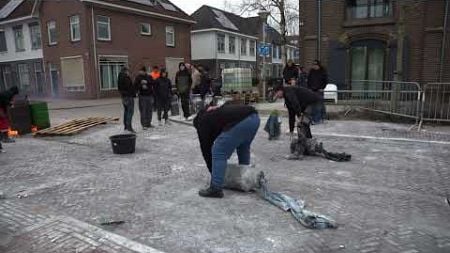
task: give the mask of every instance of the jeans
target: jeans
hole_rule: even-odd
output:
[[[139,96],[139,108],[141,119],[141,123],[142,127],[149,127],[152,125],[151,124],[153,113],[154,96]]]
[[[161,121],[162,118],[167,121],[168,119],[168,112],[171,106],[170,99],[166,99],[168,100],[157,100],[157,111],[158,121]]]
[[[260,117],[256,113],[249,116],[227,131],[220,134],[215,141],[212,150],[212,171],[211,186],[222,190],[224,181],[225,173],[227,166],[227,161],[236,149],[240,165],[250,165],[250,146],[258,130],[260,123]]]
[[[122,97],[122,101],[124,108],[124,128],[127,130],[131,130],[132,128],[132,119],[134,112],[134,98],[132,97]]]
[[[186,118],[190,117],[190,97],[189,93],[184,93],[180,94],[181,103],[184,116]]]
[[[321,97],[322,99],[318,102],[316,104],[312,105],[312,119],[314,123],[318,123],[322,122],[325,112],[325,107],[323,99],[323,93],[317,93],[322,96]]]

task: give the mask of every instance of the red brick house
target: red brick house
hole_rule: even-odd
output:
[[[67,0],[61,1],[43,0],[40,7],[40,15],[42,34],[43,60],[47,75],[47,95],[56,97],[79,98],[97,98],[117,95],[117,76],[122,66],[129,66],[133,76],[141,66],[151,67],[155,65],[168,67],[169,76],[173,78],[179,62],[184,61],[190,61],[190,33],[192,25],[196,23],[184,12],[167,0]]]
[[[315,58],[320,58],[329,71],[330,82],[336,83],[342,89],[354,88],[350,80],[395,80],[414,81],[422,84],[435,81],[450,82],[450,37],[444,27],[446,18],[449,22],[450,16],[444,12],[447,0],[432,1],[414,0],[340,0],[333,1],[301,0],[300,4],[300,25],[301,65],[309,66]],[[368,87],[355,87],[359,89]]]

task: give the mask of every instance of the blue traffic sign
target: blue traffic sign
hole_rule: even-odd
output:
[[[270,56],[270,52],[271,46],[270,44],[260,44],[258,50],[260,56],[263,57],[268,57]]]

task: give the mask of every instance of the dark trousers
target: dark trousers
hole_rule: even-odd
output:
[[[152,96],[139,96],[139,107],[141,119],[141,123],[142,127],[150,127],[152,121],[153,111],[154,97]]]
[[[160,121],[162,120],[162,116],[167,122],[168,118],[168,112],[170,108],[171,104],[170,100],[168,99],[166,100],[157,100],[157,110],[158,120]]]
[[[288,108],[289,120],[289,129],[290,133],[293,133],[296,126],[295,124],[296,120],[296,115],[294,111]],[[304,117],[311,119],[313,112],[314,114],[314,109],[319,106],[320,106],[321,102],[317,102],[319,103],[313,104],[308,106],[303,113]]]
[[[190,117],[190,97],[189,93],[183,93],[185,94],[180,94],[181,103],[184,116],[186,118]]]
[[[323,100],[324,94],[323,92],[317,92],[319,91],[315,92],[322,97],[321,101],[320,101],[314,105],[313,104],[312,113],[312,117],[313,123],[321,123],[324,117],[326,117],[326,112],[325,105]]]
[[[122,97],[122,103],[124,107],[124,128],[127,130],[131,130],[132,128],[132,120],[134,112],[134,103],[135,105],[134,98],[132,97]]]

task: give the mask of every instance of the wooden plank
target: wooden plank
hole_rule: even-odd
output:
[[[54,127],[42,130],[35,133],[35,136],[58,136],[71,135],[75,134],[92,127],[102,124],[106,124],[106,123],[119,120],[119,118],[103,117],[88,117],[90,118],[73,120]]]

